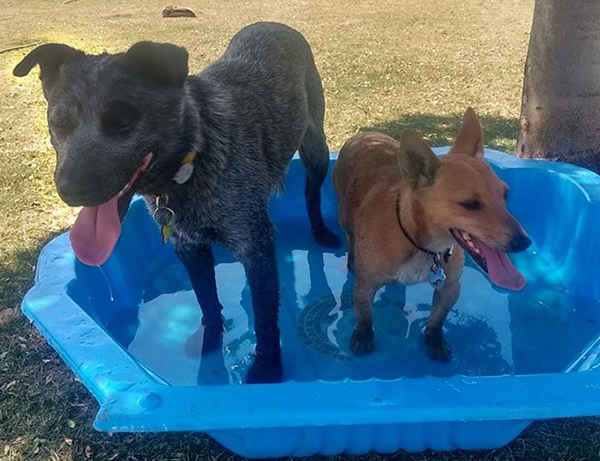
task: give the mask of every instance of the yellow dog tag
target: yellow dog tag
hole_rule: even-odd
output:
[[[161,231],[163,244],[167,244],[169,238],[172,234],[172,226],[170,223],[164,226],[161,226]]]

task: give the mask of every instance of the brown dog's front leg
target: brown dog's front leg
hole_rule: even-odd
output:
[[[431,313],[427,323],[425,335],[425,343],[428,356],[432,359],[437,361],[446,362],[450,361],[451,355],[451,349],[444,337],[443,330],[443,324],[449,312],[457,301],[460,291],[460,281],[455,281],[448,283],[448,280],[442,290],[435,290],[433,298],[433,304]]]
[[[371,307],[375,290],[375,286],[358,276],[355,283],[353,300],[356,319],[356,325],[351,338],[350,345],[352,352],[356,355],[362,355],[371,353],[374,348],[374,335],[373,328],[372,311]]]

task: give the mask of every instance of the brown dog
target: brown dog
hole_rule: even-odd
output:
[[[334,169],[333,177],[338,199],[340,224],[347,234],[348,266],[356,272],[353,301],[356,317],[356,327],[351,339],[351,348],[355,354],[369,353],[374,349],[371,306],[375,292],[380,286],[391,283],[414,284],[428,279],[435,289],[425,337],[428,356],[435,360],[448,361],[452,352],[443,337],[443,322],[459,296],[461,275],[464,263],[464,250],[468,251],[474,260],[496,285],[515,290],[524,287],[525,279],[512,264],[505,253],[524,251],[532,243],[522,227],[506,209],[507,185],[499,179],[483,158],[483,135],[481,125],[473,110],[468,108],[450,154],[437,158],[425,141],[408,131],[404,132],[400,143],[382,133],[362,133],[349,140],[342,148]]]

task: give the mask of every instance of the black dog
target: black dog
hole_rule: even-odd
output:
[[[320,190],[328,169],[329,152],[323,129],[324,99],[321,81],[309,45],[300,33],[282,24],[259,23],[246,27],[234,36],[223,56],[199,74],[188,76],[188,54],[185,49],[169,44],[139,42],[122,54],[88,55],[62,44],[45,44],[31,51],[14,70],[16,76],[24,76],[39,63],[43,90],[48,103],[48,120],[52,143],[57,153],[55,181],[60,196],[70,206],[85,206],[71,232],[73,247],[83,263],[100,264],[107,259],[120,233],[120,222],[135,191],[144,195],[162,228],[165,239],[171,235],[177,252],[188,271],[203,314],[203,323],[217,338],[223,327],[220,303],[217,296],[212,243],[226,246],[245,266],[255,314],[256,356],[247,378],[248,382],[275,382],[281,379],[281,358],[278,319],[279,292],[274,243],[274,230],[268,214],[268,199],[283,183],[288,164],[297,149],[308,171],[305,193],[312,231],[317,241],[324,246],[338,246],[340,239],[325,226],[321,213]]]

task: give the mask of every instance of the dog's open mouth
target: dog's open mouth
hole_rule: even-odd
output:
[[[78,216],[71,230],[70,237],[72,247],[78,259],[86,265],[99,265],[104,263],[110,256],[119,237],[121,230],[121,219],[128,206],[134,191],[133,187],[140,177],[149,167],[153,154],[149,152],[143,160],[142,164],[138,167],[129,181],[119,193],[100,205],[83,207]]]
[[[451,234],[463,249],[468,252],[477,265],[488,274],[493,283],[501,287],[512,290],[520,290],[526,285],[526,278],[517,270],[508,257],[506,253],[494,250],[485,244],[475,236],[459,229],[450,229]]]

